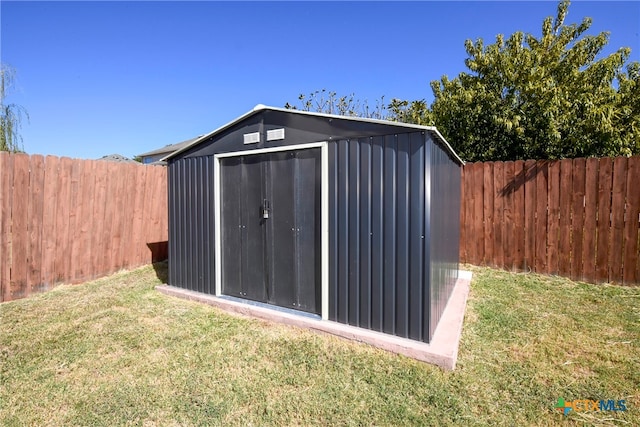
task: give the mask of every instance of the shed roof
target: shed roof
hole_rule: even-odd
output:
[[[383,120],[367,118],[337,115],[273,107],[258,104],[253,109],[234,120],[222,126],[207,134],[202,135],[189,141],[183,141],[184,145],[161,159],[161,161],[166,161],[184,152],[235,125],[252,116],[264,111],[276,111],[291,114],[330,118],[336,120],[352,121],[363,123],[370,123],[386,125],[426,131],[436,138],[450,155],[461,164],[465,162],[458,156],[450,145],[435,127]]]

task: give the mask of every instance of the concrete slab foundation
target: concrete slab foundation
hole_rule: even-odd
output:
[[[164,294],[208,304],[233,314],[251,317],[312,330],[317,332],[326,333],[364,343],[431,364],[439,366],[445,370],[453,370],[456,363],[464,316],[472,275],[469,271],[460,271],[459,277],[439,323],[429,344],[326,320],[322,320],[281,311],[261,306],[253,305],[166,285],[156,286],[157,290]]]

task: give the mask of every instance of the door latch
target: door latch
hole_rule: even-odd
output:
[[[267,219],[269,219],[269,217],[271,209],[269,200],[265,199],[264,198],[262,209],[262,218],[266,220]]]

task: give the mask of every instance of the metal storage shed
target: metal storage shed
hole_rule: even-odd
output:
[[[164,158],[168,163],[169,217],[169,285],[202,293],[266,304],[279,309],[290,309],[329,320],[429,343],[458,276],[461,160],[434,127],[282,109],[259,105],[251,111]]]

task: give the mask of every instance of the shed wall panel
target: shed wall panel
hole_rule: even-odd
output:
[[[425,159],[424,136],[414,134],[411,139],[410,146],[410,221],[410,249],[411,259],[409,275],[411,286],[409,292],[409,339],[423,340],[423,323],[422,319],[423,307],[423,296],[426,291],[423,277],[424,263],[424,246],[425,240],[424,229],[425,171]]]
[[[404,337],[408,337],[408,333],[409,303],[408,299],[409,293],[409,266],[410,258],[414,256],[409,251],[409,229],[410,223],[409,200],[410,179],[409,162],[409,142],[410,134],[398,134],[397,157],[397,240],[396,265],[397,270],[396,275],[396,299],[395,303],[396,331],[396,335]]]
[[[349,152],[348,173],[344,175],[348,177],[347,191],[346,195],[348,199],[348,224],[347,224],[348,236],[348,323],[353,324],[353,323],[360,324],[360,303],[359,299],[360,291],[360,233],[361,213],[359,204],[360,198],[360,171],[361,167],[360,148],[360,141],[357,139],[346,141]]]
[[[328,176],[328,195],[330,207],[328,211],[329,241],[329,255],[330,259],[328,277],[329,275],[329,312],[328,314],[329,318],[334,320],[338,318],[338,279],[339,275],[337,263],[337,255],[339,246],[337,229],[338,225],[337,199],[338,195],[338,169],[337,164],[338,152],[338,148],[336,144],[328,144],[328,161],[330,165]]]
[[[337,225],[336,230],[338,238],[338,246],[335,260],[338,273],[338,278],[337,285],[338,289],[336,294],[338,310],[336,320],[342,323],[348,323],[349,291],[349,241],[348,237],[349,213],[348,209],[349,183],[349,152],[347,143],[338,144],[338,156],[336,165],[338,178],[337,193],[337,204],[335,208],[337,212]]]
[[[383,193],[384,177],[383,173],[384,167],[384,137],[378,136],[372,138],[371,149],[371,237],[371,272],[370,276],[371,280],[371,329],[378,331],[382,331],[384,293],[384,261],[383,238]]]
[[[395,319],[395,301],[397,292],[396,271],[396,267],[397,239],[396,235],[397,229],[397,220],[396,216],[397,210],[397,136],[391,135],[385,137],[384,161],[383,206],[383,221],[384,225],[383,250],[384,257],[383,262],[383,276],[384,280],[383,293],[384,302],[383,307],[383,332],[390,334],[396,334]]]
[[[372,213],[371,200],[372,196],[371,191],[371,143],[370,138],[364,138],[359,141],[360,151],[360,170],[359,181],[360,187],[359,208],[361,213],[360,220],[359,238],[360,242],[359,271],[359,305],[360,309],[359,318],[359,323],[363,328],[371,329],[371,297],[373,285],[372,280],[372,273],[371,256],[372,252],[371,243],[371,219]]]

